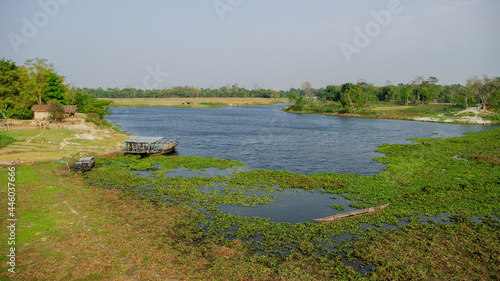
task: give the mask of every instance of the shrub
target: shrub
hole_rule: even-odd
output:
[[[480,116],[484,119],[492,120],[490,121],[496,122],[500,122],[500,114],[490,114],[488,115],[482,115]]]
[[[0,135],[0,148],[2,148],[7,145],[15,141],[15,139],[9,136],[5,135]]]

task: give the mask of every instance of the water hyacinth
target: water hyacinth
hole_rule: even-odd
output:
[[[245,171],[235,170],[245,165],[238,161],[210,158],[163,156],[140,159],[132,156],[121,156],[97,159],[95,169],[84,176],[89,184],[122,190],[162,204],[186,205],[190,212],[190,217],[178,222],[179,237],[187,241],[223,243],[229,240],[240,240],[246,242],[246,247],[260,256],[269,256],[265,263],[276,269],[285,261],[314,259],[317,272],[328,278],[340,269],[340,275],[353,272],[342,264],[342,255],[374,264],[373,275],[382,274],[392,265],[401,267],[401,263],[372,254],[362,248],[361,243],[368,243],[367,249],[375,249],[377,245],[384,245],[396,237],[402,241],[414,241],[422,232],[433,231],[443,237],[448,237],[445,230],[456,231],[455,227],[471,227],[470,238],[481,234],[487,229],[498,229],[498,217],[500,213],[500,128],[459,138],[414,140],[417,145],[381,145],[379,151],[386,156],[374,159],[388,166],[383,172],[374,176],[322,173],[306,175],[282,171],[259,170]],[[312,221],[297,223],[273,222],[266,218],[236,215],[219,211],[220,205],[228,205],[254,207],[276,203],[276,194],[291,189],[326,193],[332,201],[340,197],[355,201],[345,205],[330,205],[332,213],[349,208],[365,208],[390,203],[389,207],[375,215],[329,224],[318,224]],[[208,168],[235,169],[230,176],[217,175],[210,177],[202,176]],[[450,219],[444,219],[451,225],[431,224],[422,215],[434,218],[448,213]],[[169,177],[169,172],[182,168],[201,175],[186,177],[181,176]],[[406,270],[401,278],[411,277],[423,267],[428,266],[431,261],[424,261],[424,265]],[[396,256],[401,255],[398,249],[391,246]],[[497,243],[489,245],[498,251],[500,247]],[[476,224],[471,224],[471,217],[478,217]],[[492,255],[487,261],[492,262],[496,258]]]

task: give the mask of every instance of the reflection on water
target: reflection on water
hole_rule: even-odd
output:
[[[275,192],[263,191],[252,192],[257,195],[268,194],[277,197],[273,204],[265,205],[258,205],[254,207],[250,207],[231,205],[219,205],[219,210],[236,215],[247,216],[255,216],[263,218],[267,218],[271,221],[276,222],[298,223],[303,222],[313,222],[312,219],[334,215],[341,212],[347,212],[358,209],[349,207],[350,203],[359,202],[345,199],[345,198],[336,194],[322,193],[318,191],[306,191],[299,189],[291,188]],[[328,205],[342,205],[345,209],[341,211],[332,208]]]

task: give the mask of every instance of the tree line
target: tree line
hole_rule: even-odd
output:
[[[4,58],[0,62],[0,113],[3,119],[13,118],[16,119],[33,119],[33,113],[30,108],[36,104],[49,104],[51,109],[57,114],[60,114],[63,105],[77,105],[79,112],[85,113],[92,119],[104,119],[106,115],[111,114],[110,107],[111,101],[99,100],[91,95],[86,94],[83,90],[76,88],[72,88],[64,83],[64,76],[59,75],[52,64],[45,59],[37,58],[28,60],[22,65],[16,65],[16,63]]]
[[[309,81],[302,83],[301,88],[291,88],[287,91],[258,88],[257,84],[250,90],[235,84],[213,89],[209,88],[199,88],[184,86],[176,86],[169,89],[155,89],[147,90],[132,88],[109,88],[105,90],[101,88],[78,88],[70,87],[64,83],[64,76],[59,75],[52,64],[45,59],[36,58],[27,60],[23,65],[17,65],[12,61],[4,59],[0,60],[0,112],[3,118],[30,119],[34,117],[31,108],[34,104],[52,104],[59,112],[62,105],[77,105],[80,112],[89,114],[95,118],[102,119],[111,114],[110,107],[113,102],[98,98],[161,98],[176,97],[185,98],[208,97],[236,97],[247,98],[254,97],[271,98],[288,97],[293,104],[289,109],[301,111],[306,103],[313,100],[324,103],[328,103],[345,111],[353,111],[357,108],[367,107],[375,102],[387,102],[405,105],[416,105],[434,102],[453,103],[466,108],[480,104],[482,108],[500,111],[500,77],[478,76],[468,78],[465,84],[440,85],[437,78],[432,76],[427,78],[420,76],[408,83],[393,85],[388,80],[384,86],[376,86],[362,79],[354,83],[345,83],[341,85],[329,85],[323,88],[314,89]]]
[[[375,102],[387,102],[405,105],[412,105],[427,104],[431,102],[452,103],[465,108],[469,108],[478,104],[484,109],[490,109],[494,111],[500,111],[500,77],[491,77],[484,75],[467,78],[465,85],[456,84],[450,85],[439,85],[437,78],[432,76],[426,79],[420,76],[410,82],[405,84],[393,85],[388,81],[385,86],[378,87],[361,79],[356,83],[347,83],[340,85],[330,85],[324,88],[316,89],[311,89],[310,83],[306,82],[302,84],[303,91],[299,92],[289,92],[289,100],[295,104],[289,108],[298,111],[303,110],[306,102],[314,99],[320,102],[326,103],[330,102],[347,112],[360,108],[368,107]]]
[[[251,90],[238,86],[238,84],[232,84],[213,89],[209,88],[198,88],[186,86],[175,86],[171,88],[161,89],[153,89],[147,90],[132,88],[126,88],[122,89],[116,88],[109,88],[105,89],[99,88],[83,88],[82,90],[88,94],[100,98],[169,98],[173,97],[186,98],[199,98],[214,97],[218,98],[223,97],[232,97],[249,98],[253,97],[272,98],[287,97],[287,93],[284,91],[277,91],[269,89],[262,89],[256,86]]]

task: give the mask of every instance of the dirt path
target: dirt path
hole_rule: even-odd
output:
[[[35,136],[29,138],[26,142],[22,144],[24,146],[30,143],[33,139],[39,137],[42,133],[43,135],[43,131],[41,132]]]

